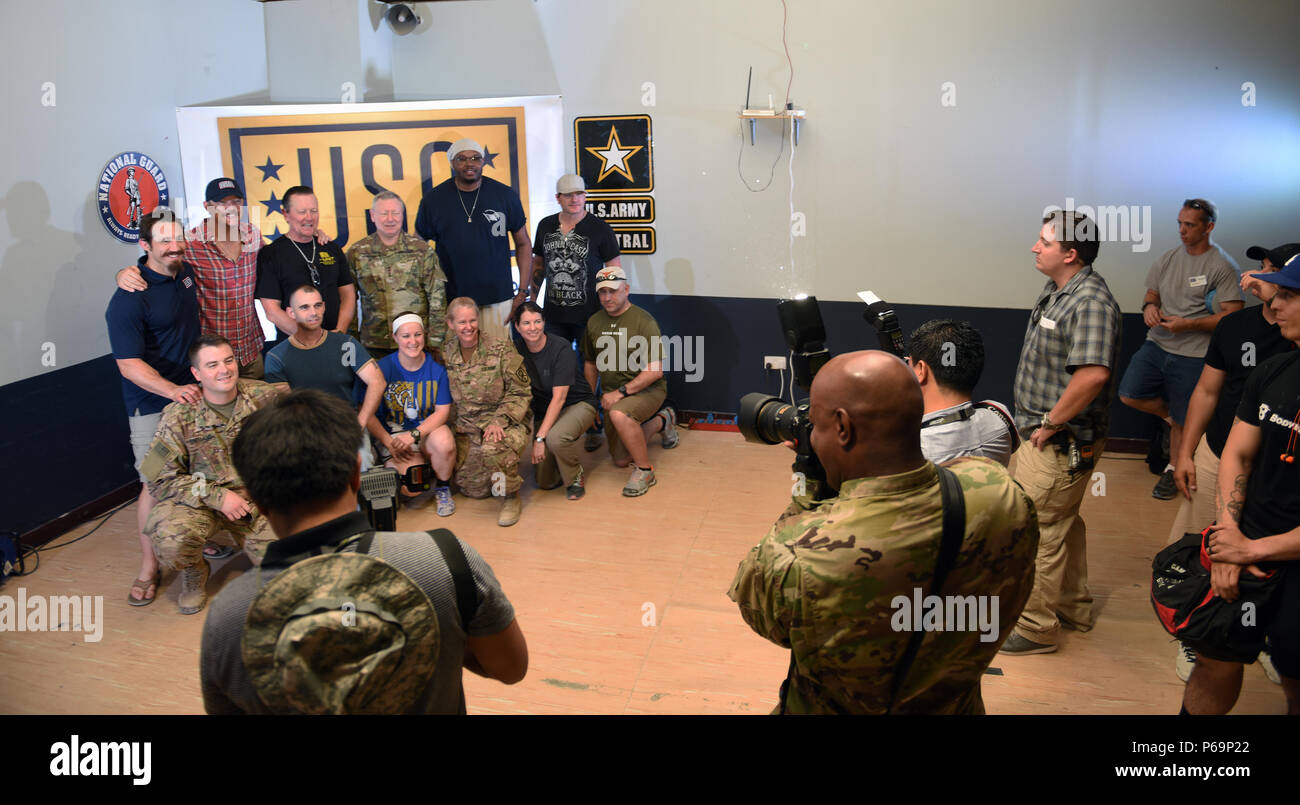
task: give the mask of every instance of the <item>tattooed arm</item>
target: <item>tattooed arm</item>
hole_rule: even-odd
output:
[[[1218,478],[1218,495],[1216,501],[1217,521],[1219,525],[1239,528],[1240,520],[1246,497],[1246,490],[1254,458],[1260,446],[1260,432],[1257,426],[1235,419],[1221,456]]]

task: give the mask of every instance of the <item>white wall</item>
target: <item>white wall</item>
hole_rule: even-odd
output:
[[[104,316],[116,268],[135,262],[140,250],[109,237],[95,212],[94,197],[98,177],[106,161],[122,151],[140,150],[160,162],[174,196],[182,193],[175,115],[176,106],[208,103],[266,92],[266,64],[262,6],[248,0],[205,0],[201,3],[138,0],[108,3],[97,0],[50,0],[40,3],[5,2],[0,13],[0,38],[5,56],[5,79],[0,84],[0,107],[7,111],[0,132],[0,208],[0,385],[82,362],[109,353]],[[54,83],[54,106],[42,106],[45,82]],[[55,366],[42,365],[46,344],[54,344]]]

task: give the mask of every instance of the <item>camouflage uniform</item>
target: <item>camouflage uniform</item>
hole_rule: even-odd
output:
[[[426,343],[430,349],[442,346],[446,330],[446,279],[435,251],[426,242],[401,231],[395,244],[387,247],[375,233],[350,246],[345,255],[355,277],[359,315],[352,323],[350,332],[367,348],[397,350],[397,345],[391,331],[393,319],[404,312],[411,312],[425,319]]]
[[[255,563],[259,564],[268,544],[276,538],[266,518],[256,511],[231,461],[230,448],[244,420],[282,389],[267,383],[240,379],[231,421],[227,422],[204,401],[196,405],[172,403],[164,409],[157,434],[141,465],[141,474],[148,479],[149,490],[158,501],[150,513],[145,528],[161,564],[175,570],[197,565],[203,561],[202,549],[206,541],[219,530],[227,530]],[[219,511],[226,489],[250,501],[251,514],[237,521],[229,521]]]
[[[913,597],[915,587],[928,596],[940,545],[942,509],[937,470],[927,461],[921,468],[897,475],[844,481],[839,495],[806,510],[793,502],[762,541],[742,560],[729,593],[749,625],[759,634],[792,651],[791,669],[782,690],[784,710],[791,713],[884,713],[888,709],[894,668],[901,658],[913,632],[894,629],[895,596]],[[945,465],[958,476],[964,492],[967,515],[964,545],[941,593],[945,596],[997,596],[996,638],[982,643],[979,629],[927,634],[900,692],[895,711],[917,713],[984,713],[979,681],[1014,624],[1032,588],[1038,528],[1032,503],[1000,464],[984,458],[964,457]]]
[[[531,387],[522,356],[508,343],[480,334],[479,343],[468,361],[463,358],[457,341],[453,337],[445,354],[450,390],[455,403],[456,417],[454,427],[457,452],[456,483],[468,497],[485,497],[492,493],[492,476],[498,472],[504,473],[506,481],[505,495],[517,492],[523,482],[518,471],[520,457],[530,441],[527,422],[530,417]],[[502,426],[505,436],[500,442],[483,442],[482,431],[492,424]]]

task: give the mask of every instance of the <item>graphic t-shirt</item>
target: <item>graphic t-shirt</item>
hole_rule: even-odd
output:
[[[425,353],[423,362],[419,368],[411,371],[401,365],[398,353],[393,353],[377,361],[386,381],[386,387],[382,398],[378,415],[380,421],[388,431],[394,433],[411,430],[433,414],[436,405],[448,405],[453,402],[445,368],[434,360],[430,353]]]
[[[544,306],[548,323],[585,323],[599,306],[595,286],[595,274],[607,263],[619,256],[617,240],[611,227],[596,215],[586,214],[567,235],[560,230],[559,214],[545,217],[538,225],[534,246],[534,254],[542,259],[545,267],[546,289]]]
[[[285,235],[260,250],[257,260],[257,274],[256,297],[279,300],[283,308],[288,309],[291,293],[304,285],[312,285],[320,291],[325,308],[322,324],[324,330],[334,330],[337,326],[340,304],[339,287],[354,285],[354,279],[342,250],[333,243],[321,245],[313,241],[306,244],[298,244]],[[286,338],[285,334],[277,329],[278,339]]]
[[[1244,422],[1259,428],[1260,443],[1252,465],[1243,508],[1239,521],[1241,533],[1252,539],[1284,533],[1300,526],[1300,437],[1300,353],[1293,352],[1273,357],[1259,366],[1248,378],[1236,416]],[[1296,456],[1296,461],[1285,462],[1284,455]]]
[[[1227,439],[1247,379],[1255,368],[1271,357],[1295,349],[1294,343],[1283,338],[1277,325],[1268,323],[1263,314],[1263,306],[1257,306],[1232,313],[1222,318],[1213,333],[1205,360],[1206,364],[1225,373],[1224,380],[1219,399],[1205,433],[1208,445],[1216,456],[1220,456]]]

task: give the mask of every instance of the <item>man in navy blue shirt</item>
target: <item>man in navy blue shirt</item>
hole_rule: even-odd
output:
[[[452,144],[448,152],[453,177],[426,192],[419,206],[415,224],[416,232],[422,239],[434,240],[439,261],[447,277],[447,298],[466,296],[473,298],[479,307],[480,331],[503,340],[509,336],[506,327],[516,307],[528,298],[528,286],[533,263],[532,246],[519,196],[511,187],[482,175],[485,155],[483,146],[470,139],[462,139]],[[511,235],[522,277],[517,292],[511,270],[507,231]]]
[[[171,209],[159,208],[146,215],[140,225],[140,244],[146,253],[138,259],[138,271],[149,287],[142,292],[132,293],[119,289],[114,292],[106,313],[111,350],[123,379],[122,388],[137,471],[158,427],[163,407],[172,402],[194,404],[202,394],[189,369],[188,349],[201,333],[196,281],[192,267],[182,261],[185,249],[184,231]],[[142,606],[152,603],[157,590],[159,566],[150,540],[142,530],[155,501],[144,485],[137,503],[137,521],[142,550],[142,566],[128,596],[128,604]]]

